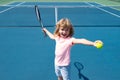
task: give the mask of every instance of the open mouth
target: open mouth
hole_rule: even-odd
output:
[[[62,33],[61,36],[62,37],[67,37],[67,34]]]

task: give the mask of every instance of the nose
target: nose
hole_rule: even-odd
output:
[[[66,33],[65,29],[64,31],[63,29],[63,33]]]

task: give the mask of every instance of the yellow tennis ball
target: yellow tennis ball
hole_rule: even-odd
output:
[[[99,40],[98,40],[94,42],[96,43],[95,44],[96,48],[100,49],[101,48],[103,47],[103,42]]]

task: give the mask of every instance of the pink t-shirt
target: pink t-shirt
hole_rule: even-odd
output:
[[[62,38],[58,37],[54,40],[56,40],[56,44],[55,55],[55,65],[60,66],[65,66],[69,65],[70,61],[70,51],[73,44],[72,42],[73,38],[69,37],[70,38]]]

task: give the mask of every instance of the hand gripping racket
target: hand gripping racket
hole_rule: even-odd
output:
[[[40,12],[40,11],[37,5],[35,5],[35,12],[38,20],[40,24],[42,29],[44,28],[41,17]],[[44,31],[43,31],[45,36],[46,36],[46,32]]]

